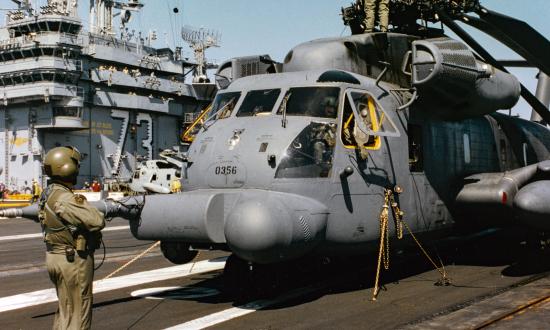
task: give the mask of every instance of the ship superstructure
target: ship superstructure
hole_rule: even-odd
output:
[[[183,125],[193,120],[193,114],[206,106],[215,91],[215,85],[203,80],[185,83],[185,75],[190,72],[201,73],[196,64],[184,61],[179,47],[175,49],[150,47],[152,36],[129,31],[123,27],[133,11],[140,10],[143,4],[135,0],[125,2],[98,0],[90,0],[89,32],[84,29],[82,21],[78,16],[77,1],[51,0],[44,6],[35,9],[26,1],[13,1],[19,5],[19,10],[9,12],[6,18],[6,25],[0,32],[0,181],[11,189],[21,190],[30,185],[32,179],[43,180],[41,167],[43,154],[52,147],[66,145],[76,146],[84,156],[80,171],[79,184],[92,179],[113,179],[129,177],[139,162],[154,159],[160,151],[178,145]],[[116,36],[113,26],[114,10],[121,19],[121,32]]]

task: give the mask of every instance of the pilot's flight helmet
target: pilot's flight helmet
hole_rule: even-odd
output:
[[[323,104],[326,106],[332,107],[336,108],[337,106],[337,102],[335,97],[325,97]]]
[[[50,150],[46,155],[43,163],[44,173],[54,180],[59,180],[65,182],[76,183],[76,178],[78,174],[80,166],[81,156],[80,152],[75,147],[69,146],[57,147]]]

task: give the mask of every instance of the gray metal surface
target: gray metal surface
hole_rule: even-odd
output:
[[[541,180],[528,184],[520,190],[514,199],[514,203],[519,221],[530,226],[544,230],[550,230],[550,201],[548,197],[550,194],[550,180]]]

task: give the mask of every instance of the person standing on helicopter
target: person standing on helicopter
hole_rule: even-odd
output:
[[[378,16],[379,26],[381,32],[387,32],[389,23],[389,4],[390,0],[363,0],[363,4],[365,15],[365,19],[363,24],[365,29],[364,32],[369,33],[373,32],[374,29],[376,16]]]

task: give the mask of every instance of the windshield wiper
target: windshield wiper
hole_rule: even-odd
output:
[[[286,113],[287,107],[287,103],[289,99],[292,94],[290,91],[283,99],[281,104],[282,116],[282,127],[285,128],[286,128],[287,122]]]

